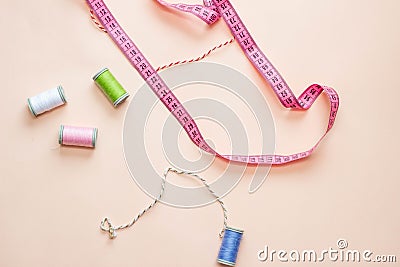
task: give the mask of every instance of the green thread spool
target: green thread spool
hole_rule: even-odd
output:
[[[108,68],[104,68],[104,69],[97,73],[93,78],[93,79],[97,85],[103,92],[114,106],[115,107],[116,107],[123,102],[130,96],[109,70]]]

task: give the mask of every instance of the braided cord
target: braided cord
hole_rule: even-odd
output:
[[[203,184],[207,189],[216,199],[219,203],[223,211],[224,220],[223,221],[223,229],[220,231],[219,236],[222,238],[227,227],[227,219],[228,221],[227,213],[228,213],[224,203],[219,197],[211,188],[205,179],[194,173],[190,172],[186,172],[178,170],[172,168],[168,168],[166,171],[166,173],[171,172],[175,173],[179,175],[188,175],[193,177],[197,179],[203,183]]]
[[[141,217],[158,203],[165,191],[165,180],[166,174],[164,174],[164,179],[162,179],[161,188],[161,190],[159,196],[148,206],[137,214],[129,223],[121,225],[117,227],[114,227],[111,222],[107,217],[103,219],[100,226],[101,230],[102,230],[109,233],[109,235],[110,239],[114,239],[117,236],[116,231],[128,228],[135,224]]]
[[[174,66],[181,65],[188,63],[198,62],[204,59],[217,50],[222,48],[234,42],[236,37],[232,37],[231,39],[212,48],[202,55],[196,58],[181,60],[174,62],[161,66],[156,69],[157,72]],[[107,33],[107,30],[98,22],[93,10],[90,10],[90,16],[92,21],[96,26],[97,28],[103,32]]]
[[[227,221],[228,219],[227,214],[227,210],[225,206],[223,201],[219,199],[219,197],[211,188],[205,179],[194,173],[181,171],[171,168],[167,168],[164,173],[161,185],[161,189],[160,193],[156,199],[149,205],[144,209],[137,214],[131,221],[125,224],[115,227],[111,222],[109,218],[107,217],[103,219],[100,225],[100,229],[108,233],[110,239],[114,239],[117,235],[116,231],[125,229],[130,227],[134,225],[141,217],[158,203],[162,197],[165,191],[165,185],[167,177],[169,172],[175,173],[179,175],[188,175],[197,179],[202,182],[209,192],[214,196],[221,206],[223,213],[224,218],[223,223],[223,227],[219,234],[220,237],[222,238],[224,234],[227,227]]]

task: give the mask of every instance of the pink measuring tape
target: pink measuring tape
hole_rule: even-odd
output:
[[[335,90],[329,87],[316,84],[310,86],[297,99],[283,78],[258,47],[231,4],[229,0],[204,0],[204,6],[199,5],[169,4],[161,0],[156,0],[161,4],[168,7],[193,14],[209,24],[215,23],[222,16],[244,52],[252,64],[272,87],[284,107],[300,110],[308,110],[323,91],[329,97],[330,105],[330,116],[327,129],[324,134],[312,148],[306,151],[289,155],[220,155],[209,146],[202,136],[199,129],[194,120],[143,55],[118,23],[102,0],[86,0],[89,6],[95,13],[100,22],[112,39],[162,102],[175,117],[184,128],[192,142],[205,151],[226,160],[241,163],[261,165],[265,164],[270,165],[281,165],[309,157],[333,126],[339,106],[339,97]]]

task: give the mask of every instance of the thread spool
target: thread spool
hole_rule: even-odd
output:
[[[241,230],[229,227],[226,227],[220,250],[218,256],[218,260],[217,258],[218,263],[229,266],[235,266],[239,249],[240,244],[243,234],[243,230]]]
[[[116,107],[123,102],[130,96],[109,70],[108,68],[104,68],[93,77],[93,79],[98,87],[100,88],[114,106],[115,107]]]
[[[43,92],[35,96],[31,97],[27,99],[29,109],[34,116],[36,117],[48,111],[55,109],[55,108],[63,105],[67,102],[66,99],[64,91],[61,85],[57,87]]]
[[[69,126],[61,125],[59,132],[59,144],[67,146],[76,146],[83,147],[94,148],[96,144],[98,132],[98,128],[81,127]]]

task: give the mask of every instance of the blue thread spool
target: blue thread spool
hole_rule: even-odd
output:
[[[244,230],[235,229],[230,227],[226,227],[220,250],[219,252],[217,261],[222,264],[230,266],[235,266],[239,248],[240,244],[243,234]]]

